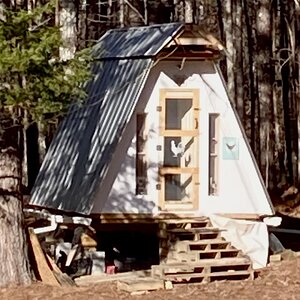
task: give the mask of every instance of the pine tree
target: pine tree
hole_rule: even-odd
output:
[[[0,274],[0,287],[10,284],[26,284],[31,282],[30,268],[28,260],[27,247],[22,208],[22,189],[21,185],[22,173],[21,159],[22,149],[22,136],[23,128],[30,122],[42,122],[47,123],[49,119],[65,113],[74,99],[83,100],[85,95],[81,85],[89,76],[89,55],[87,51],[76,54],[74,58],[67,61],[59,60],[59,49],[64,47],[61,40],[59,28],[54,26],[54,5],[50,3],[45,6],[41,6],[31,11],[20,10],[16,11],[4,9],[0,22],[0,157],[0,259],[1,263]]]

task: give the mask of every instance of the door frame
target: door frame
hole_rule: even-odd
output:
[[[159,101],[160,105],[158,110],[159,112],[159,135],[163,145],[164,143],[164,137],[190,137],[194,139],[195,150],[194,151],[196,157],[194,157],[194,167],[181,167],[163,166],[164,162],[164,151],[161,151],[159,174],[160,189],[159,198],[159,206],[161,210],[168,211],[189,210],[193,211],[199,209],[199,130],[199,114],[200,110],[199,105],[199,89],[189,88],[182,88],[174,88],[160,89],[160,97]],[[165,128],[166,102],[169,98],[174,99],[192,99],[193,120],[194,128],[189,130],[169,130]],[[192,187],[193,194],[192,201],[181,201],[183,202],[165,200],[165,174],[192,174],[192,181],[193,189]]]

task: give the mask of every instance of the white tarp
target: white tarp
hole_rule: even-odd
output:
[[[233,219],[218,215],[211,215],[210,219],[213,226],[221,229],[221,234],[223,238],[230,242],[236,248],[242,250],[242,252],[250,258],[253,264],[253,268],[256,269],[261,268],[266,266],[268,257],[269,241],[267,225],[265,223],[257,221],[243,220]]]

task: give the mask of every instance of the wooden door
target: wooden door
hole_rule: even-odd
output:
[[[162,210],[194,210],[198,208],[199,196],[199,151],[198,147],[199,123],[199,89],[186,89],[178,88],[176,89],[161,89],[160,94],[160,132],[162,144],[161,151],[161,165],[159,170],[160,186],[160,206]]]

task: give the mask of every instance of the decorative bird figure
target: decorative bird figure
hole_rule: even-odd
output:
[[[237,144],[230,144],[226,143],[227,148],[232,151],[236,145]]]
[[[173,157],[178,157],[178,155],[182,156],[184,152],[185,148],[182,142],[179,142],[176,147],[176,145],[174,140],[171,140],[171,150],[173,154]]]

